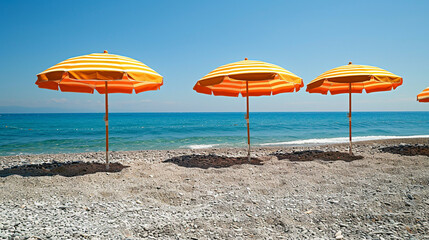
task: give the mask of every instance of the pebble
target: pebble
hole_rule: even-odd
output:
[[[341,231],[339,231],[335,234],[335,238],[338,239],[343,239],[343,236]]]
[[[119,162],[130,167],[127,171],[89,174],[74,177],[54,176],[24,177],[17,175],[0,178],[0,238],[39,239],[78,239],[82,238],[95,239],[279,239],[333,239],[424,239],[429,229],[428,217],[429,191],[424,180],[429,178],[426,159],[417,156],[407,157],[379,151],[380,145],[356,145],[356,152],[365,158],[351,162],[318,160],[302,162],[276,159],[271,153],[291,153],[293,148],[254,148],[255,154],[264,160],[263,165],[240,164],[228,167],[193,168],[180,166],[172,162],[161,163],[169,158],[178,157],[184,161],[194,154],[204,156],[204,150],[170,150],[167,157],[165,151],[112,152],[112,163]],[[104,153],[85,153],[81,154],[59,154],[24,156],[18,162],[16,157],[0,157],[0,168],[11,167],[21,164],[45,164],[43,169],[52,169],[52,161],[92,161],[96,159],[104,160]],[[347,152],[347,146],[333,146],[293,147],[295,152],[313,150]],[[241,157],[247,153],[239,149],[206,150],[206,159],[209,152],[221,156]]]

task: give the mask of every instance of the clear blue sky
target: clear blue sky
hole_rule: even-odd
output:
[[[245,111],[245,98],[217,97],[195,93],[192,88],[196,81],[218,66],[248,58],[277,64],[300,76],[306,84],[325,71],[349,62],[380,67],[403,77],[405,83],[395,91],[353,95],[353,108],[357,111],[390,111],[429,110],[429,104],[416,103],[416,95],[429,85],[429,1],[237,1],[140,1],[0,1],[0,24],[1,28],[0,49],[0,112],[104,112],[104,97],[99,94],[67,93],[37,88],[35,84],[36,74],[67,58],[107,50],[111,53],[130,57],[141,61],[164,76],[164,85],[160,90],[131,95],[125,94],[110,94],[110,111],[115,112],[144,112]],[[348,98],[343,94],[336,96],[306,93],[305,88],[297,93],[287,93],[274,96],[250,98],[251,111],[346,111]]]

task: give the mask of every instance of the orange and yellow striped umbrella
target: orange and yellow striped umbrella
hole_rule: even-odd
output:
[[[417,95],[417,100],[420,102],[429,102],[429,87],[425,89],[422,92]]]
[[[349,63],[349,65],[338,67],[330,70],[322,74],[308,84],[307,85],[307,92],[326,94],[330,91],[331,95],[345,93],[349,93],[349,85],[352,84],[352,93],[361,93],[364,89],[368,93],[382,91],[388,91],[396,88],[402,84],[402,78],[387,71],[377,67],[362,65],[357,65]]]
[[[259,61],[247,60],[227,64],[217,68],[199,80],[194,86],[194,90],[200,93],[207,94],[212,94],[216,96],[227,96],[236,97],[240,94],[243,96],[254,96],[275,95],[281,93],[298,91],[304,86],[301,78],[290,72],[276,65]],[[248,90],[246,90],[246,83],[248,83]]]
[[[306,91],[310,93],[320,93],[326,95],[329,91],[332,95],[344,93],[349,93],[349,112],[348,116],[349,120],[349,138],[350,146],[349,151],[352,155],[351,115],[351,93],[362,93],[364,89],[368,93],[382,91],[387,91],[395,89],[403,83],[403,78],[377,67],[362,65],[355,65],[350,62],[349,65],[341,66],[327,71],[319,76],[308,84]]]
[[[144,64],[136,60],[126,57],[110,54],[106,51],[101,54],[97,53],[71,58],[59,63],[37,75],[36,85],[40,88],[55,90],[59,90],[67,92],[94,93],[94,89],[101,94],[105,94],[105,107],[106,143],[106,167],[109,167],[108,154],[109,149],[108,140],[108,93],[126,93],[130,94],[134,91],[136,93],[152,90],[159,90],[163,83],[163,77],[153,70]]]
[[[259,61],[247,60],[247,57],[245,60],[224,65],[217,68],[199,80],[195,85],[193,89],[200,93],[218,96],[225,96],[238,97],[241,93],[241,96],[246,97],[247,112],[246,116],[248,141],[248,159],[250,162],[250,139],[249,116],[249,96],[264,96],[275,95],[281,93],[299,91],[304,85],[302,79],[294,74],[276,65]]]
[[[105,53],[100,54],[96,53],[77,57],[71,58],[59,63],[37,75],[37,79],[36,84],[41,88],[56,90],[59,89],[64,92],[74,92],[93,93],[95,88],[99,93],[104,94],[105,90],[105,81],[109,82],[108,87],[108,93],[132,93],[133,89],[137,93],[150,90],[158,90],[163,83],[163,77],[153,70],[144,64],[136,60],[118,55],[108,54],[106,50]]]

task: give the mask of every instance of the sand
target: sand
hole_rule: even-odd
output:
[[[108,172],[103,164],[104,153],[56,154],[0,157],[0,239],[184,239],[429,239],[429,157],[424,155],[402,156],[400,152],[411,152],[408,146],[426,149],[429,139],[402,139],[396,140],[355,143],[355,155],[360,156],[352,159],[335,151],[347,152],[347,145],[312,146],[306,147],[253,147],[252,163],[247,163],[245,149],[211,149],[191,150],[111,152],[112,163]]]

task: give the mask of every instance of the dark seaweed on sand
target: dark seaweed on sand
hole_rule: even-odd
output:
[[[386,152],[396,154],[404,155],[409,156],[413,156],[420,155],[429,156],[429,146],[427,145],[396,145],[398,146],[393,146],[381,148],[379,149],[383,152]]]
[[[362,156],[354,155],[349,155],[349,153],[345,153],[336,151],[331,151],[327,152],[316,150],[309,150],[307,151],[298,151],[290,153],[284,153],[278,152],[270,154],[271,155],[275,156],[280,160],[288,159],[290,161],[311,161],[315,160],[334,161],[342,160],[343,161],[350,162],[356,160],[363,159],[363,157]]]
[[[193,154],[191,155],[185,155],[171,158],[164,161],[164,163],[173,163],[183,167],[198,168],[206,169],[210,168],[224,168],[229,167],[235,165],[247,164],[256,165],[263,165],[262,160],[255,158],[251,158],[250,164],[247,157],[234,157],[220,156],[212,154],[206,155],[199,155]]]
[[[28,164],[17,166],[15,166],[1,170],[0,171],[0,177],[6,177],[12,175],[20,175],[25,177],[40,176],[50,176],[59,175],[67,177],[82,176],[82,175],[91,174],[99,172],[119,172],[123,169],[129,167],[123,165],[119,163],[111,163],[108,170],[104,163],[75,161],[71,162],[60,162],[54,161],[49,163],[33,164]]]

